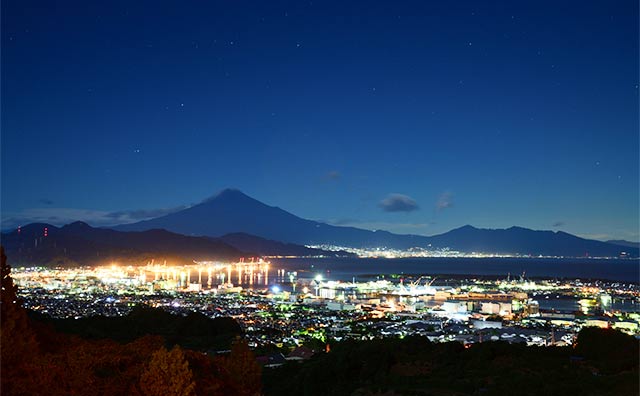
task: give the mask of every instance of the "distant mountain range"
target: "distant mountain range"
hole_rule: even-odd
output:
[[[494,253],[532,255],[576,257],[618,257],[624,252],[627,256],[638,257],[638,248],[624,247],[610,243],[586,239],[561,231],[537,231],[519,227],[511,227],[507,229],[481,229],[467,225],[430,238],[434,246],[446,246],[454,250],[469,252],[485,252]]]
[[[633,257],[638,257],[638,247],[626,246],[581,238],[561,231],[536,231],[520,227],[492,230],[465,226],[436,236],[401,235],[383,231],[373,231],[349,227],[335,226],[320,222],[303,219],[277,207],[269,206],[234,189],[227,189],[201,203],[180,211],[149,220],[113,227],[122,231],[140,231],[152,229],[166,229],[184,235],[218,237],[232,233],[245,233],[276,241],[301,245],[314,245],[327,244],[357,248],[383,247],[401,249],[416,247],[448,248],[464,252],[580,257],[588,256],[599,257],[617,257],[623,252]]]
[[[262,256],[346,256],[347,252],[331,252],[302,246],[323,244],[357,248],[386,248],[405,249],[420,247],[429,249],[444,248],[463,252],[578,257],[617,257],[624,253],[628,257],[638,257],[638,246],[626,241],[603,242],[581,238],[564,232],[536,231],[519,227],[504,229],[481,229],[468,225],[435,236],[401,235],[388,232],[336,226],[300,218],[279,208],[266,205],[238,191],[229,189],[195,206],[150,220],[117,226],[113,229],[95,228],[81,222],[72,223],[62,227],[36,223],[2,234],[2,244],[14,265],[95,265],[115,261],[140,264],[152,259],[186,263],[196,260],[235,260],[241,257]]]
[[[634,242],[623,240],[608,240],[607,243],[627,247],[640,248],[640,242]]]
[[[180,211],[153,219],[114,227],[114,229],[124,231],[139,231],[151,229],[165,229],[186,235],[219,237],[231,233],[245,233],[272,240],[303,245],[329,244],[353,247],[376,247],[385,246],[405,249],[416,246],[425,246],[430,242],[428,237],[413,235],[398,235],[383,231],[372,231],[349,227],[342,227],[300,218],[277,207],[269,206],[246,195],[238,190],[228,189],[201,203]]]
[[[2,234],[2,244],[13,265],[69,266],[74,265],[103,265],[113,261],[128,264],[143,264],[152,259],[158,262],[165,260],[170,262],[187,264],[195,260],[236,260],[241,257],[279,255],[313,256],[322,255],[334,256],[339,253],[307,248],[302,246],[271,241],[245,234],[233,234],[218,238],[186,236],[159,229],[136,232],[125,232],[108,229],[94,228],[83,222],[75,222],[62,227],[56,227],[49,224],[33,223],[14,231]]]

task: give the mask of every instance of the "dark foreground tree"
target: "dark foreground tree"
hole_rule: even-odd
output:
[[[38,352],[38,346],[34,332],[31,327],[26,313],[17,296],[17,288],[11,277],[11,268],[4,253],[4,248],[0,247],[0,265],[1,281],[0,304],[0,355],[2,372],[0,378],[1,394],[31,394],[30,379],[25,377],[24,373],[31,373],[39,367],[37,360]]]
[[[154,353],[146,369],[142,374],[140,380],[140,387],[144,396],[191,396],[195,395],[195,383],[193,379],[193,374],[183,352],[180,347],[176,345],[170,352],[163,347]]]
[[[231,382],[240,385],[236,390],[238,395],[249,396],[254,396],[262,394],[261,367],[257,362],[253,353],[250,349],[246,341],[239,338],[233,342],[230,354],[219,361],[219,363],[227,372],[230,378]]]

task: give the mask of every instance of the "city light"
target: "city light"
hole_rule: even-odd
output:
[[[59,268],[14,268],[12,273],[26,307],[56,317],[78,317],[100,315],[124,315],[139,303],[182,314],[195,310],[209,316],[231,316],[239,322],[255,346],[272,344],[295,345],[308,338],[325,337],[368,339],[379,337],[404,337],[411,334],[423,335],[435,342],[460,341],[468,345],[478,342],[483,328],[492,328],[497,338],[509,342],[525,342],[530,345],[570,345],[576,333],[584,326],[611,327],[632,334],[639,334],[640,312],[640,292],[637,284],[596,281],[527,280],[523,277],[489,280],[466,278],[452,279],[423,275],[361,281],[325,279],[320,273],[299,277],[299,272],[275,269],[275,276],[269,276],[270,264],[264,261],[230,263],[214,262],[196,262],[192,265],[150,264],[137,267],[110,264],[99,267]],[[259,331],[264,328],[280,328],[284,333],[264,339]],[[553,342],[546,335],[549,327],[556,333]],[[355,330],[361,323],[367,329],[364,335]],[[294,287],[300,285],[298,293]]]

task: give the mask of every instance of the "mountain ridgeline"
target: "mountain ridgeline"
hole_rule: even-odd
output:
[[[613,244],[626,247],[640,248],[640,242],[634,242],[623,240],[608,240],[607,243]]]
[[[188,262],[200,259],[234,259],[244,255],[241,251],[224,242],[205,237],[189,237],[158,229],[139,232],[121,232],[108,229],[94,228],[83,222],[76,222],[60,227],[38,223],[30,224],[12,232],[2,234],[2,245],[14,264],[21,265],[67,266],[76,265],[100,265],[115,261],[123,263],[143,263],[153,259],[158,260],[171,260],[175,262]]]
[[[432,244],[436,246],[447,246],[454,250],[469,252],[484,252],[500,254],[517,254],[537,256],[594,257],[617,257],[621,255],[638,257],[638,248],[624,247],[600,241],[584,239],[561,231],[537,231],[519,227],[511,227],[507,229],[480,229],[467,225],[442,234],[431,237]]]
[[[515,254],[537,256],[592,257],[638,257],[638,247],[585,239],[560,231],[536,231],[519,227],[504,229],[480,229],[468,225],[435,236],[401,235],[388,232],[336,226],[300,218],[277,207],[268,206],[236,190],[226,190],[195,206],[157,218],[136,223],[117,226],[113,229],[95,228],[79,221],[60,227],[38,223],[27,225],[2,235],[2,244],[17,265],[94,265],[117,261],[123,263],[139,264],[152,260],[168,260],[175,263],[189,263],[195,260],[234,260],[241,257],[262,256],[349,256],[347,252],[331,252],[302,246],[327,244],[355,248],[385,248],[406,249],[415,247],[430,248],[446,248],[467,253]]]
[[[429,238],[422,236],[392,234],[385,231],[372,231],[349,227],[341,227],[310,220],[303,219],[277,207],[269,206],[248,196],[237,190],[227,189],[215,196],[189,208],[153,219],[114,227],[114,229],[124,231],[139,231],[160,228],[186,235],[218,237],[232,233],[244,233],[272,240],[303,245],[316,244],[329,244],[353,247],[369,247],[390,246],[404,249],[416,246],[424,246],[429,243]]]
[[[320,249],[310,248],[303,246],[290,243],[285,243],[271,240],[244,233],[231,233],[218,238],[222,241],[232,246],[245,252],[252,252],[261,256],[324,256],[355,257],[355,254],[343,251],[328,251]]]
[[[62,227],[56,227],[50,224],[34,223],[8,233],[2,233],[2,244],[14,263],[20,265],[64,266],[81,265],[103,265],[112,261],[130,264],[142,264],[151,260],[159,261],[166,260],[176,263],[188,264],[195,260],[235,260],[241,257],[258,256],[323,256],[348,255],[344,252],[329,252],[297,245],[277,242],[246,234],[230,234],[219,238],[187,236],[159,229],[136,232],[125,232],[108,229],[95,228],[83,222],[75,222]]]
[[[564,232],[536,231],[519,227],[491,230],[465,226],[436,236],[404,235],[395,234],[385,231],[373,231],[349,227],[342,227],[300,218],[280,208],[267,205],[246,195],[238,190],[226,189],[217,195],[189,208],[160,217],[135,223],[116,226],[115,230],[128,231],[140,231],[152,229],[164,229],[184,235],[218,237],[232,233],[244,233],[276,241],[301,245],[314,245],[327,244],[358,248],[368,248],[383,247],[401,249],[416,247],[427,247],[448,248],[464,252],[579,257],[617,257],[623,254],[632,257],[638,257],[638,248],[581,238]]]

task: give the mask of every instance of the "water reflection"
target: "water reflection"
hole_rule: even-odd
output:
[[[236,286],[250,287],[268,287],[270,283],[270,265],[268,261],[259,260],[257,261],[241,261],[237,263],[230,264],[214,262],[198,262],[193,265],[183,266],[147,265],[138,269],[140,283],[145,284],[149,283],[160,284],[166,289],[172,288],[211,289]],[[276,277],[276,281],[283,281],[284,275]],[[279,269],[276,274],[281,274]]]

